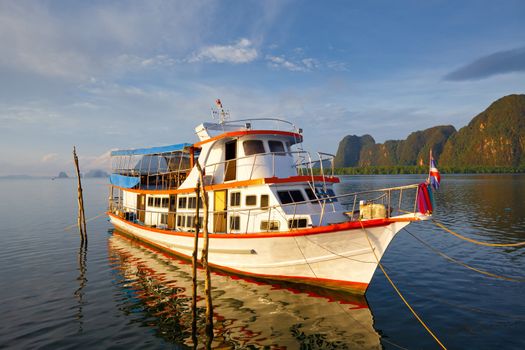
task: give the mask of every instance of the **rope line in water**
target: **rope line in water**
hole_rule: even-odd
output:
[[[408,308],[420,323],[434,339],[438,343],[442,349],[446,350],[447,349],[443,344],[426,324],[411,306],[391,279],[378,258],[370,240],[367,232],[361,220],[359,220],[362,228],[365,233],[365,236],[369,244],[378,265],[391,285],[394,289],[398,295]]]
[[[87,222],[94,220],[103,216],[106,215],[106,212],[104,212],[96,216],[86,220],[84,221]],[[64,228],[64,231],[67,231],[73,228],[78,226],[78,223],[74,224],[73,224]]]
[[[423,240],[416,236],[405,228],[404,229],[405,231],[417,240],[422,244],[428,248],[441,256],[446,259],[452,262],[474,271],[484,275],[499,279],[516,282],[525,282],[525,278],[521,278],[511,277],[495,274],[487,271],[476,268],[454,258],[448,255],[433,247],[429,244]]]
[[[497,247],[510,247],[525,246],[525,242],[511,243],[489,243],[476,240],[464,236],[449,229],[441,223],[440,223],[433,219],[432,221],[435,225],[439,227],[445,231],[463,240],[476,244],[484,246]]]

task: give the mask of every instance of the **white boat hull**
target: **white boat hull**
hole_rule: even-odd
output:
[[[361,225],[346,229],[333,229],[322,232],[309,233],[305,230],[295,235],[293,231],[287,234],[276,233],[243,235],[239,234],[211,234],[209,241],[209,262],[213,267],[234,273],[254,277],[315,285],[333,289],[345,290],[355,293],[364,294],[372,278],[377,266],[377,260],[381,258],[397,232],[407,225],[411,220],[387,220],[373,224],[365,222]],[[117,229],[129,234],[140,240],[166,251],[189,259],[193,253],[194,238],[192,233],[165,231],[142,226],[127,221],[110,213],[110,220]],[[203,243],[202,236],[199,240],[199,258]],[[376,258],[369,244],[374,248]]]

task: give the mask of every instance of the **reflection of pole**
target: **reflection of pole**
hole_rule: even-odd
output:
[[[87,281],[86,274],[86,269],[87,245],[82,240],[79,250],[78,255],[79,275],[77,279],[79,282],[79,288],[74,292],[74,296],[78,299],[78,310],[76,316],[76,318],[79,323],[79,331],[82,332],[83,328],[83,311],[82,311],[84,303],[83,298],[83,294],[84,296],[83,290],[85,286]]]
[[[208,197],[206,193],[205,187],[203,170],[201,167],[199,162],[197,160],[196,165],[199,172],[199,177],[201,185],[200,196],[201,194],[204,215],[203,220],[203,236],[204,242],[201,257],[201,262],[205,271],[206,276],[205,283],[206,305],[206,348],[210,350],[213,339],[213,307],[211,293],[211,278],[210,269],[208,263],[208,246],[209,242],[208,229]]]
[[[194,243],[194,248],[192,256],[192,336],[193,348],[197,349],[198,342],[197,335],[197,266],[198,244],[198,238],[200,225],[199,224],[199,211],[200,185],[200,181],[198,181],[196,191],[196,211],[194,223],[195,230]]]
[[[87,235],[85,218],[84,207],[82,188],[80,174],[78,158],[76,153],[76,149],[74,146],[73,151],[73,155],[76,171],[78,182],[78,198],[77,196],[78,204],[78,216],[77,220],[82,243],[87,245]]]

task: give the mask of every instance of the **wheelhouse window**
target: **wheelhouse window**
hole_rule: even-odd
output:
[[[161,199],[162,198],[159,197],[155,198],[155,207],[161,207]]]
[[[317,199],[312,189],[310,188],[305,188],[305,192],[307,196],[310,201],[313,201]]]
[[[148,206],[151,207],[155,204],[154,203],[153,197],[148,197]]]
[[[246,206],[256,206],[257,204],[257,196],[255,195],[247,195],[245,198],[245,202]]]
[[[260,140],[247,140],[243,142],[243,146],[244,152],[246,156],[265,153],[264,145],[262,141]]]
[[[333,198],[336,196],[334,191],[331,189],[326,189],[326,191],[319,187],[317,187],[315,188],[315,192],[320,200],[321,199],[330,198],[325,201],[329,203],[336,202],[337,202],[337,198]]]
[[[271,153],[275,153],[278,155],[285,155],[285,148],[282,142],[281,141],[269,140],[268,143],[270,150]]]
[[[301,191],[299,190],[288,190],[284,191],[278,191],[277,193],[280,200],[282,204],[287,204],[291,203],[304,202],[305,200],[303,195]]]
[[[293,203],[292,197],[290,196],[289,191],[278,191],[277,193],[281,204],[286,204]]]
[[[169,204],[169,198],[162,198],[162,207],[164,208],[168,208]]]
[[[241,193],[239,192],[232,192],[234,193],[230,193],[230,206],[233,207],[237,207],[241,205]]]
[[[187,197],[179,197],[178,200],[178,208],[181,209],[185,209],[187,205]]]

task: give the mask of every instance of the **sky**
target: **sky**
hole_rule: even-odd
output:
[[[72,147],[76,145],[83,170],[108,167],[109,150],[197,142],[193,127],[210,120],[215,99],[220,98],[233,119],[252,117],[284,118],[304,129],[304,149],[335,153],[339,141],[346,135],[371,134],[377,142],[406,138],[409,133],[438,125],[454,125],[458,130],[498,98],[509,94],[525,92],[525,2],[520,0],[478,1],[387,1],[366,0],[360,1],[240,1],[160,1],[52,1],[0,0],[0,175],[21,174],[52,176],[63,170],[73,174]]]

